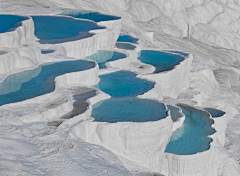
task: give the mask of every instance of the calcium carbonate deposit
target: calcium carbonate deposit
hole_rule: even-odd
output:
[[[0,0],[0,175],[70,175],[93,176],[97,175],[122,176],[146,176],[150,175],[181,176],[240,176],[240,31],[240,2],[235,0],[75,0]]]

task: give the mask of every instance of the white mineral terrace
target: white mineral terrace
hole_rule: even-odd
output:
[[[89,2],[85,0],[76,0],[70,1],[60,0],[40,1],[32,0],[6,1],[0,0],[0,10],[5,14],[23,15],[28,17],[13,31],[0,33],[0,174],[5,175],[146,175],[156,174],[170,176],[240,176],[239,158],[240,160],[239,124],[240,86],[239,82],[240,66],[239,42],[240,38],[237,32],[228,34],[229,30],[239,31],[240,26],[237,20],[240,15],[239,10],[240,6],[238,2],[232,1],[228,3],[224,1],[178,1],[124,1],[104,0]],[[92,116],[94,105],[104,100],[127,98],[111,96],[99,88],[92,87],[100,82],[103,75],[114,73],[119,71],[129,71],[136,74],[136,78],[153,85],[152,87],[134,97],[143,100],[149,100],[163,105],[166,116],[157,120],[140,122],[126,121],[113,123],[96,121]],[[90,31],[91,37],[70,41],[63,39],[61,43],[53,44],[41,44],[35,35],[34,22],[31,15],[57,16],[63,9],[93,11],[122,17],[118,19],[98,22],[96,24],[105,28]],[[207,150],[186,155],[164,152],[173,133],[184,126],[187,116],[180,107],[181,103],[205,112],[204,108],[208,107],[223,110],[225,114],[216,118],[212,117],[210,113],[208,118],[213,121],[212,128],[217,131],[207,136],[211,141]],[[20,90],[26,82],[16,76],[24,71],[41,68],[39,72],[44,69],[41,65],[66,61],[79,61],[86,62],[93,66],[79,71],[67,72],[54,77],[54,90],[48,93],[12,103],[2,103],[1,97],[5,96],[4,91],[11,93]],[[182,51],[188,54],[183,60],[172,69],[154,74],[155,66],[144,63],[138,59],[141,50],[151,50],[170,53],[174,55],[180,55],[169,51]],[[104,63],[106,68],[99,69],[98,63],[85,58],[100,50],[105,50],[123,53],[126,57]],[[133,50],[117,47],[116,43],[120,32],[127,34],[139,39],[137,43],[121,42],[133,45]],[[20,87],[4,88],[3,83],[8,77],[13,75],[20,81]],[[169,106],[176,110],[174,114]],[[220,28],[223,23],[226,28]]]

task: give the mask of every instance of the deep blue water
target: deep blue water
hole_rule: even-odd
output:
[[[6,104],[23,101],[24,100],[29,99],[52,92],[55,88],[55,83],[54,81],[55,77],[62,75],[66,73],[81,71],[87,69],[93,68],[96,64],[94,62],[82,60],[75,61],[70,61],[54,63],[41,65],[35,69],[11,75],[6,78],[0,85],[0,106]]]
[[[42,49],[41,52],[41,54],[49,54],[54,52],[56,50],[46,50]]]
[[[183,59],[185,58],[179,55],[172,54],[164,52],[151,50],[143,50],[139,53],[139,57],[138,58],[141,62],[152,65],[156,68],[155,69],[154,73],[157,73],[165,71],[172,70],[176,64],[177,66],[181,61],[185,60]]]
[[[163,104],[152,100],[135,98],[123,98],[119,99],[111,98],[110,99],[101,101],[94,105],[93,106],[92,117],[95,118],[95,121],[104,122],[114,123],[119,122],[141,122],[156,121],[164,118],[167,116],[166,111],[166,110]]]
[[[168,105],[167,106],[167,107],[170,111],[172,120],[175,121],[182,117],[182,114],[180,113],[178,108],[174,106]]]
[[[226,113],[222,111],[217,109],[209,108],[205,108],[206,111],[210,113],[213,118],[215,118],[223,116],[223,115]]]
[[[101,80],[98,84],[93,87],[95,87],[110,95],[112,97],[118,97],[135,96],[140,95],[150,90],[154,87],[154,83],[146,80],[137,78],[135,73],[128,71],[119,71],[115,72],[102,75],[99,76]]]
[[[0,33],[2,33],[12,31],[16,28],[20,26],[21,26],[21,21],[27,20],[28,19],[27,17],[12,15],[0,15]]]
[[[185,57],[189,57],[187,56],[190,54],[179,51],[165,50],[172,53],[174,53],[179,54]]]
[[[106,68],[106,67],[105,63],[110,61],[114,61],[120,59],[128,57],[125,54],[117,52],[104,50],[101,50],[96,53],[90,56],[89,56],[85,58],[88,59],[96,61],[98,64],[100,69],[105,68]]]
[[[212,141],[212,139],[206,136],[213,134],[216,131],[210,126],[214,123],[212,119],[210,119],[208,113],[205,112],[188,106],[179,106],[182,110],[186,117],[184,122],[182,126],[172,133],[172,135],[170,141],[167,146],[165,152],[172,153],[180,155],[189,155],[194,154],[198,152],[202,152],[208,150]]]
[[[60,15],[71,16],[75,18],[78,18],[91,20],[96,22],[105,21],[120,19],[120,17],[113,16],[109,15],[101,14],[97,12],[84,11],[80,11],[75,10],[71,11],[65,11],[59,14]]]
[[[117,38],[117,42],[124,42],[137,43],[138,39],[133,37],[129,35],[124,34],[120,34],[118,40]]]
[[[105,27],[101,27],[96,24],[96,23],[88,21],[78,19],[74,19],[69,17],[45,16],[32,16],[32,17],[34,21],[35,29],[35,33],[36,37],[40,39],[40,43],[44,44],[45,43],[49,43],[51,44],[64,42],[69,41],[77,40],[93,36],[94,34],[89,33],[88,31],[96,29],[102,29]]]
[[[121,43],[117,42],[116,45],[117,48],[121,49],[130,50],[134,50],[136,47],[133,45],[129,43]]]

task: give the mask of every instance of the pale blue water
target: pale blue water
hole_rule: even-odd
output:
[[[172,54],[164,52],[151,50],[143,50],[139,53],[139,57],[138,58],[141,62],[152,65],[156,68],[155,69],[154,73],[157,73],[165,71],[171,70],[182,61],[184,60],[184,57],[183,57],[179,55]]]
[[[89,56],[85,58],[88,59],[96,61],[98,64],[100,69],[105,68],[106,68],[106,67],[105,63],[110,61],[114,61],[120,59],[128,57],[125,54],[117,52],[104,50],[101,50],[96,53],[90,56]]]
[[[110,95],[112,97],[118,97],[135,96],[140,95],[150,90],[154,87],[154,83],[146,80],[137,78],[135,73],[128,71],[118,71],[112,73],[101,75],[99,76],[101,80],[98,84],[93,87],[95,87]]]
[[[173,53],[179,54],[185,57],[189,57],[187,56],[190,54],[179,51],[165,50],[166,51]]]
[[[206,111],[210,113],[213,118],[215,118],[223,116],[223,115],[226,113],[222,111],[217,109],[209,108],[205,108]]]
[[[35,36],[41,40],[39,42],[43,44],[48,43],[52,44],[76,40],[93,36],[94,34],[89,33],[88,31],[96,29],[104,29],[104,27],[99,27],[96,23],[84,20],[69,18],[71,17],[45,16],[32,16],[32,17],[34,21],[35,29]]]
[[[105,21],[120,19],[120,17],[113,16],[109,15],[101,14],[97,12],[83,11],[74,10],[72,11],[65,11],[59,14],[60,15],[71,16],[75,18],[78,18],[91,20],[96,22]]]
[[[38,96],[52,92],[55,88],[55,83],[54,81],[55,77],[62,75],[66,73],[81,71],[87,69],[93,68],[95,65],[95,63],[90,61],[79,60],[77,61],[69,61],[56,63],[46,64],[40,66],[35,69],[11,75],[6,78],[0,85],[0,106],[6,104],[18,102]]]
[[[168,105],[167,106],[167,107],[170,111],[172,120],[175,121],[182,117],[182,114],[180,113],[178,108],[174,106]]]
[[[129,43],[121,43],[117,42],[116,45],[117,48],[121,49],[130,50],[134,50],[136,47],[133,45]]]
[[[111,98],[110,99],[101,101],[93,106],[92,117],[95,118],[95,121],[104,122],[114,123],[119,122],[141,122],[156,121],[165,118],[167,115],[166,110],[163,104],[152,100],[135,98],[123,98],[119,99]]]
[[[137,43],[138,39],[133,37],[129,35],[124,34],[120,34],[118,40],[117,38],[117,42],[124,42]]]
[[[170,141],[167,146],[165,152],[172,153],[180,155],[189,155],[208,150],[212,141],[212,139],[206,136],[213,134],[216,131],[210,126],[214,123],[212,119],[210,119],[208,113],[205,112],[194,108],[193,107],[185,106],[181,105],[180,107],[185,115],[186,117],[184,122],[182,126],[172,133],[172,135]]]
[[[21,26],[21,21],[27,20],[28,18],[26,17],[14,15],[5,15],[1,14],[0,17],[0,33],[2,33],[12,31],[18,27]]]

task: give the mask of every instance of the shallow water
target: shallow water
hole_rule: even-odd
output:
[[[32,16],[33,20],[34,20],[35,32],[36,37],[40,39],[40,41],[39,42],[43,44],[47,43],[51,43],[51,44],[77,40],[93,36],[94,34],[89,33],[90,30],[100,29],[104,29],[104,27],[99,27],[96,23],[84,20],[69,18],[71,17],[45,16]]]
[[[32,70],[26,71],[8,76],[0,85],[0,105],[23,101],[24,100],[32,98],[52,92],[55,88],[55,83],[54,81],[55,77],[62,75],[66,73],[81,71],[87,69],[93,68],[96,64],[90,61],[80,60],[76,61],[72,61],[60,62],[56,63],[44,64]]]
[[[155,83],[146,80],[137,78],[135,73],[128,71],[119,71],[115,72],[102,75],[99,76],[101,80],[98,84],[93,87],[95,87],[110,95],[112,97],[118,97],[135,96],[140,95],[150,90],[154,87]]]
[[[167,115],[166,110],[163,104],[152,100],[135,98],[123,98],[119,99],[111,98],[110,99],[101,101],[93,106],[92,117],[95,118],[95,121],[104,122],[114,123],[119,122],[141,122],[156,121],[165,118]]]
[[[170,141],[167,146],[165,152],[172,153],[180,155],[189,155],[208,150],[212,141],[212,139],[206,136],[213,134],[216,131],[210,126],[214,123],[212,119],[210,119],[208,113],[205,112],[188,106],[183,106],[181,105],[180,107],[185,115],[186,117],[184,122],[182,126],[172,133],[172,135]]]
[[[121,43],[117,42],[116,45],[117,48],[121,49],[130,50],[134,50],[136,47],[133,45],[129,43]]]
[[[152,65],[156,68],[155,69],[154,73],[157,73],[165,71],[171,70],[182,61],[184,60],[184,57],[183,57],[179,55],[172,54],[164,52],[151,50],[143,50],[139,53],[139,57],[138,58],[141,62]]]
[[[206,111],[210,113],[213,118],[215,118],[223,116],[223,115],[226,113],[222,111],[217,109],[209,108],[205,108]]]
[[[100,69],[105,68],[106,68],[105,62],[106,63],[112,61],[114,61],[120,59],[128,57],[125,54],[117,52],[104,50],[101,50],[96,53],[90,56],[86,57],[86,59],[88,59],[96,61],[98,64]]]
[[[2,33],[12,31],[16,28],[20,26],[21,26],[21,21],[27,20],[28,19],[27,17],[12,15],[0,15],[0,33]]]
[[[59,14],[60,15],[71,16],[75,18],[78,18],[91,20],[96,22],[105,21],[120,19],[119,17],[109,15],[101,14],[97,12],[84,11],[80,11],[74,10],[72,11],[65,11]]]
[[[118,40],[117,38],[117,42],[124,42],[137,43],[138,39],[133,37],[129,35],[124,34],[120,34]]]

